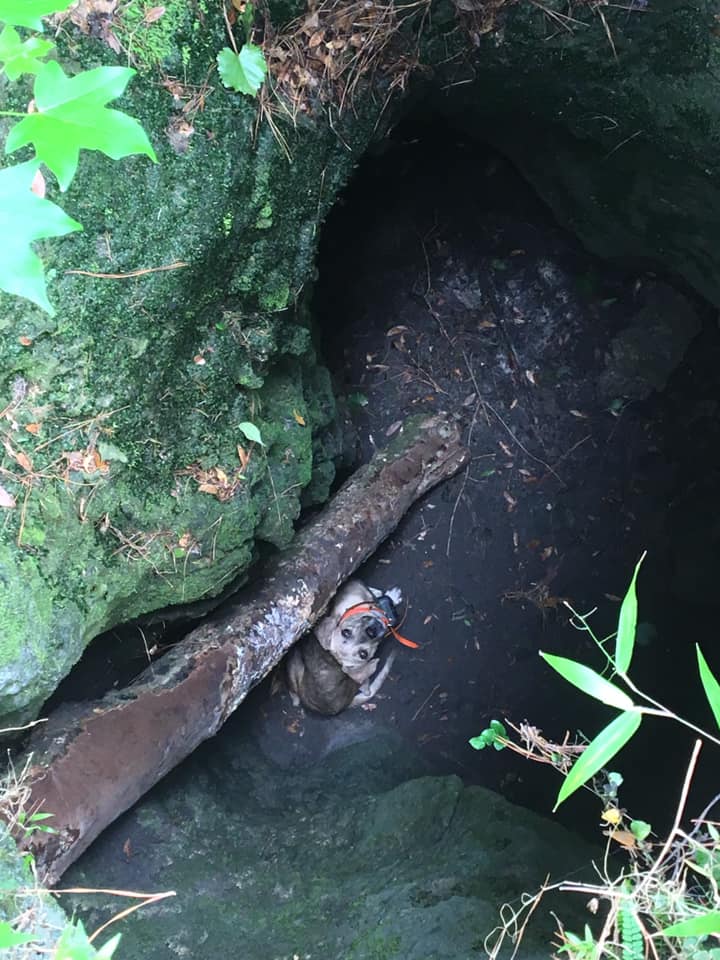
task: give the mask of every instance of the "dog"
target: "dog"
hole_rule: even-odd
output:
[[[391,652],[382,668],[376,675],[380,662],[375,656],[382,640],[398,622],[397,607],[403,601],[399,587],[384,592],[367,586],[359,580],[350,580],[337,594],[329,612],[318,624],[314,633],[310,633],[300,640],[286,658],[285,667],[286,681],[294,706],[302,704],[310,710],[327,715],[334,715],[349,707],[361,705],[376,696],[387,677],[395,660],[395,651]]]

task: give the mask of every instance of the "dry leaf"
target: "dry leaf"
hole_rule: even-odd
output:
[[[25,425],[25,430],[30,433],[34,435],[38,434],[41,428],[41,424],[37,423],[30,423]]]
[[[498,444],[507,457],[512,457],[512,452],[508,445],[502,441],[498,441]]]
[[[588,415],[576,409],[570,409],[570,414],[577,418],[588,419]]]
[[[214,472],[218,480],[223,484],[228,484],[228,479],[227,475],[220,467],[216,467]]]
[[[306,426],[306,421],[297,409],[293,409],[293,414],[295,421],[301,426]]]
[[[533,386],[537,386],[535,376],[532,370],[526,370],[525,375],[527,379]]]
[[[619,809],[612,807],[604,811],[601,815],[601,819],[607,823],[616,826],[622,821],[622,814]]]
[[[423,625],[427,625],[431,622],[432,618],[432,615],[429,615],[425,617],[423,621]]]
[[[523,255],[527,252],[522,248],[518,248],[511,251],[510,254],[511,257],[522,255]]]
[[[18,337],[18,341],[21,345],[26,347],[31,346],[33,342],[32,338],[23,335],[23,336]]]
[[[37,169],[33,178],[31,185],[31,192],[42,199],[45,198],[46,192],[46,181],[40,169]]]
[[[238,445],[237,450],[238,457],[240,461],[242,469],[245,470],[250,460],[250,455],[246,452],[242,446]]]
[[[480,329],[488,329],[493,328],[497,325],[495,323],[486,319],[479,322],[478,327]]]
[[[8,509],[13,509],[16,505],[15,498],[0,484],[0,507]]]
[[[386,337],[392,337],[397,336],[409,331],[409,327],[402,325],[397,325],[389,329],[386,333]]]
[[[193,357],[193,362],[198,365],[203,365],[207,364],[205,359],[202,355],[198,354]]]
[[[198,487],[198,491],[201,492],[208,493],[212,495],[216,495],[220,492],[220,488],[217,484],[205,483],[201,483]]]
[[[318,46],[324,40],[325,34],[325,29],[320,29],[313,33],[309,39],[308,43],[308,47],[312,49]]]
[[[125,856],[127,860],[130,860],[132,856],[132,846],[130,838],[127,838],[123,844],[122,849]]]
[[[144,23],[148,25],[157,21],[165,14],[166,10],[165,6],[156,6],[145,11],[144,18]]]
[[[545,561],[553,554],[554,550],[554,546],[548,546],[542,550],[540,554],[540,558]]]
[[[508,491],[504,491],[503,496],[508,504],[508,512],[512,512],[517,505],[517,501]]]
[[[634,850],[637,845],[637,841],[635,837],[630,831],[622,830],[609,830],[603,831],[603,835],[611,838],[627,849]]]
[[[403,421],[396,421],[389,426],[385,432],[386,437],[389,437],[396,433],[403,425]]]
[[[21,467],[28,472],[32,472],[32,463],[25,453],[21,452],[14,453],[14,458]]]

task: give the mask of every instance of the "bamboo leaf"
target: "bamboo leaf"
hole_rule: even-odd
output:
[[[639,711],[622,713],[603,729],[585,749],[568,773],[558,795],[554,810],[555,811],[563,801],[584,784],[618,753],[637,731],[643,718]]]
[[[696,649],[700,676],[707,699],[712,711],[717,725],[720,729],[720,685],[711,671],[704,657],[698,644],[696,642]]]
[[[620,612],[616,640],[614,663],[616,671],[620,674],[625,674],[629,668],[634,648],[637,619],[637,607],[636,582],[640,567],[646,555],[645,551],[636,565],[631,582],[622,604]]]
[[[606,704],[625,711],[633,709],[634,704],[629,695],[590,668],[570,659],[544,653],[540,651],[540,656],[565,679],[585,693]]]
[[[663,935],[679,937],[701,936],[711,934],[720,934],[720,912],[708,912],[701,916],[693,917],[677,923],[665,928],[661,931]]]

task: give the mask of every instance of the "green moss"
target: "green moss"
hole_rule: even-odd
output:
[[[193,5],[183,0],[165,0],[163,16],[151,22],[146,21],[146,12],[153,8],[153,4],[144,0],[128,0],[114,24],[114,29],[130,60],[142,72],[151,72],[160,66],[168,67],[178,60],[178,45],[177,38],[180,33],[187,33],[199,23],[193,11]]]

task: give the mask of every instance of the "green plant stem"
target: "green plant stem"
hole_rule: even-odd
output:
[[[24,117],[28,116],[27,112],[11,111],[0,111],[0,116],[17,117]]]
[[[691,730],[702,737],[720,747],[720,740],[711,735],[701,728],[681,717],[671,710],[642,691],[631,681],[627,675],[618,674],[621,678],[631,690],[631,691],[651,704],[651,708],[639,707],[644,715],[654,715],[668,719],[672,719]]]

